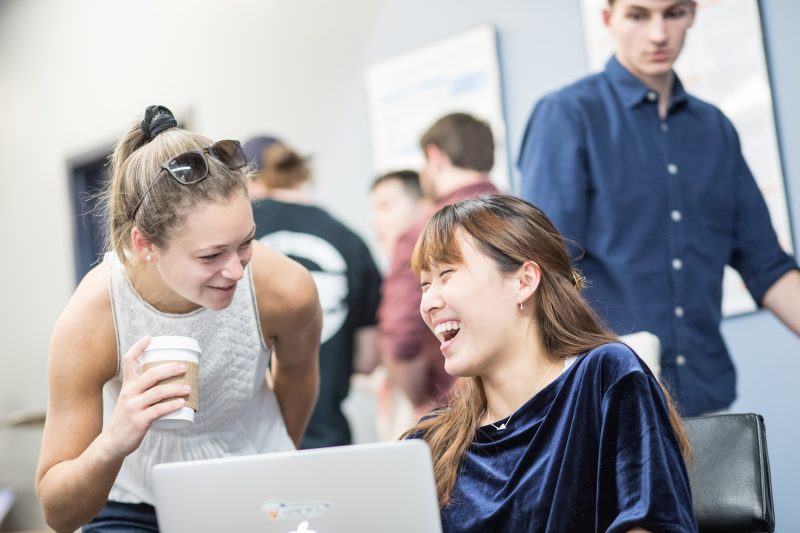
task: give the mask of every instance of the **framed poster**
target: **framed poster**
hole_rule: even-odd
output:
[[[758,0],[699,0],[697,4],[697,15],[694,25],[689,31],[684,50],[674,66],[687,90],[694,95],[719,107],[734,124],[739,134],[744,156],[766,201],[781,246],[791,254],[793,247],[784,180],[774,117],[772,96],[766,62]],[[602,11],[607,5],[607,0],[582,0],[586,52],[589,70],[601,71],[614,49],[614,43],[603,24]],[[756,306],[738,273],[726,266],[723,288],[722,312],[725,317],[756,310]]]
[[[485,121],[492,127],[495,143],[495,163],[492,173],[492,181],[502,190],[510,190],[510,182],[504,117],[502,107],[500,80],[495,30],[492,26],[483,25],[369,66],[366,73],[373,166],[374,174],[406,168],[419,170],[424,162],[424,156],[419,146],[420,137],[436,119],[451,112],[467,112]]]

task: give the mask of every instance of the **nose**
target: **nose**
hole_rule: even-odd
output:
[[[441,297],[441,293],[437,286],[433,283],[423,292],[420,304],[420,311],[423,318],[430,315],[443,307],[444,303]]]
[[[232,281],[239,281],[243,276],[244,264],[238,254],[234,253],[229,258],[221,272],[223,277]]]
[[[653,42],[659,44],[665,43],[667,39],[666,22],[663,17],[655,16],[649,21],[647,36]]]

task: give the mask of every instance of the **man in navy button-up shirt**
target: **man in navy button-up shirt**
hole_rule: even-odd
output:
[[[728,407],[735,398],[735,371],[720,332],[723,269],[727,263],[739,271],[756,303],[770,309],[796,333],[800,334],[800,273],[795,262],[780,248],[763,198],[743,158],[735,128],[719,109],[686,93],[672,68],[695,16],[695,3],[687,0],[612,0],[603,17],[618,47],[603,72],[588,77],[543,98],[532,112],[520,154],[521,196],[542,208],[566,237],[573,240],[584,255],[577,261],[590,284],[585,295],[619,335],[644,330],[655,333],[662,343],[662,378],[676,397],[684,415],[695,415]]]

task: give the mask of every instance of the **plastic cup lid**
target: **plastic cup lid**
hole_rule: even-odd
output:
[[[156,336],[152,338],[147,350],[168,349],[183,349],[195,351],[202,354],[199,344],[196,339],[190,337],[180,336]]]

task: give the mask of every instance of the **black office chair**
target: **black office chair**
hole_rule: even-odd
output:
[[[764,421],[761,415],[751,413],[710,415],[684,419],[685,428],[693,448],[694,457],[687,462],[695,513],[701,533],[750,533],[773,532],[775,527],[770,470],[766,442]]]

